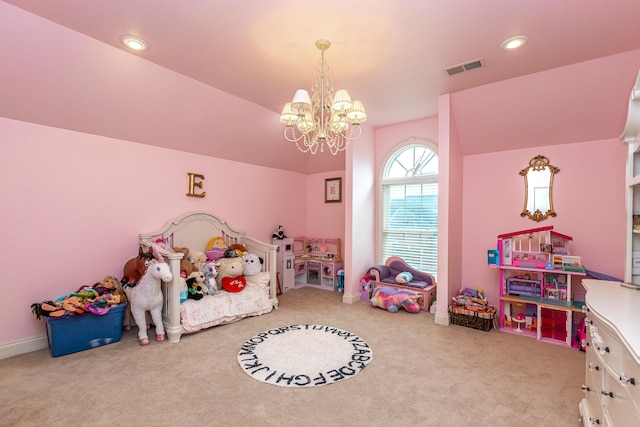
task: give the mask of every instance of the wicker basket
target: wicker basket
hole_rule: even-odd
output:
[[[486,331],[490,331],[493,324],[493,320],[494,316],[492,315],[489,317],[480,317],[477,313],[467,314],[461,314],[453,312],[449,306],[449,324],[459,325],[475,329]]]

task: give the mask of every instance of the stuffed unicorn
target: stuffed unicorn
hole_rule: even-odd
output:
[[[166,337],[162,318],[163,296],[161,288],[161,281],[170,282],[173,277],[169,266],[165,263],[163,258],[154,250],[155,259],[148,261],[146,270],[140,279],[136,284],[129,284],[125,285],[125,292],[129,302],[132,315],[138,328],[139,343],[144,346],[149,344],[149,339],[147,333],[146,311],[149,311],[153,322],[155,324],[156,336],[156,341],[164,341]]]
[[[393,313],[399,312],[400,307],[411,313],[419,313],[421,309],[419,302],[419,296],[417,293],[403,289],[398,289],[382,286],[384,287],[376,287],[373,292],[370,302],[371,306],[382,308]]]

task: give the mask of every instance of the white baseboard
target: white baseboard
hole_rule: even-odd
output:
[[[20,340],[0,345],[0,359],[3,359],[30,352],[43,349],[48,348],[47,336],[43,334],[43,336]]]
[[[449,318],[448,314],[446,314],[436,313],[434,322],[437,324],[445,326],[448,326],[449,324]]]
[[[345,293],[343,296],[342,301],[343,299],[343,303],[352,304],[360,301],[360,293],[359,293],[348,295]]]

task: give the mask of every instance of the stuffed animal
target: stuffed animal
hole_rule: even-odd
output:
[[[396,283],[404,285],[412,281],[413,277],[412,273],[408,272],[402,272],[398,274],[397,274],[395,280],[396,278]]]
[[[204,274],[200,271],[194,271],[188,276],[187,280],[192,279],[190,278],[195,278],[197,285],[204,295],[208,294],[209,290],[205,283],[205,278]]]
[[[193,265],[195,270],[193,271],[200,271],[203,264],[207,261],[207,257],[205,253],[200,251],[195,251],[190,253],[188,259]]]
[[[283,226],[282,225],[278,225],[277,230],[272,236],[273,239],[277,239],[282,240],[286,238],[288,238],[287,237],[284,232]]]
[[[127,284],[132,285],[137,284],[140,279],[145,272],[151,260],[155,258],[152,248],[149,248],[148,252],[144,253],[142,247],[139,247],[139,252],[138,256],[127,261],[124,266],[123,271],[123,276],[121,280],[121,284]]]
[[[241,275],[233,278],[231,277],[226,277],[222,279],[221,285],[226,291],[231,292],[239,292],[244,289],[246,285],[246,281],[245,277]]]
[[[242,257],[244,264],[243,276],[252,276],[258,274],[262,269],[263,259],[258,256],[259,255],[253,254],[247,254]]]
[[[201,300],[204,296],[204,292],[202,287],[200,283],[204,283],[204,275],[199,272],[194,272],[186,279],[187,289],[187,299]]]
[[[420,296],[416,293],[405,289],[397,289],[389,287],[376,287],[373,292],[370,302],[372,306],[382,308],[393,313],[398,312],[400,308],[402,308],[411,313],[416,313],[420,312],[421,307],[419,303]]]
[[[224,251],[223,257],[226,258],[242,257],[246,254],[248,253],[248,252],[245,246],[241,244],[231,244],[228,249]]]
[[[245,245],[238,243],[236,243],[229,246],[229,249],[237,249],[235,250],[242,254],[237,255],[241,257],[244,255],[247,253],[248,253],[248,251]]]
[[[159,238],[158,237],[155,241],[156,244],[163,249],[169,252],[173,252],[173,250],[168,240],[163,237]]]
[[[214,263],[218,268],[218,274],[216,277],[216,281],[220,288],[224,289],[230,292],[237,292],[243,289],[246,284],[246,280],[243,275],[244,269],[244,263],[241,257],[237,257],[233,258],[221,258]]]
[[[180,272],[183,277],[188,278],[190,274],[194,271],[194,266],[189,260],[189,256],[190,252],[188,248],[184,247],[174,247],[173,250],[178,253],[184,253],[183,257],[180,261]]]
[[[224,253],[228,248],[228,246],[223,237],[215,237],[209,241],[207,245],[206,254],[207,258],[213,261],[215,261],[223,257]]]
[[[184,277],[179,277],[180,283],[180,302],[181,304],[187,300],[188,298],[188,286]]]
[[[218,268],[213,261],[207,261],[202,265],[200,270],[203,274],[205,279],[204,282],[208,289],[208,295],[215,295],[218,291],[218,286],[216,282],[216,277],[218,274]]]
[[[215,247],[221,248],[225,248],[225,250],[228,246],[225,241],[223,237],[218,236],[213,238],[208,242],[206,250],[208,251],[214,248]]]

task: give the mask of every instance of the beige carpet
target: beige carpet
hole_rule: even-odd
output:
[[[0,361],[0,426],[50,426],[73,425],[108,426],[532,426],[578,426],[578,402],[583,397],[579,387],[584,381],[584,353],[568,348],[537,342],[533,339],[494,331],[485,332],[454,325],[446,327],[435,325],[431,314],[390,313],[362,302],[351,305],[341,303],[341,294],[310,288],[305,288],[282,294],[279,311],[184,336],[179,344],[151,342],[147,347],[138,346],[136,330],[124,332],[121,342],[74,354],[53,358],[46,349]],[[254,380],[243,372],[236,361],[238,349],[248,337],[270,328],[302,323],[327,324],[348,330],[367,341],[375,353],[374,361],[353,379],[326,386],[301,389],[277,387]]]

